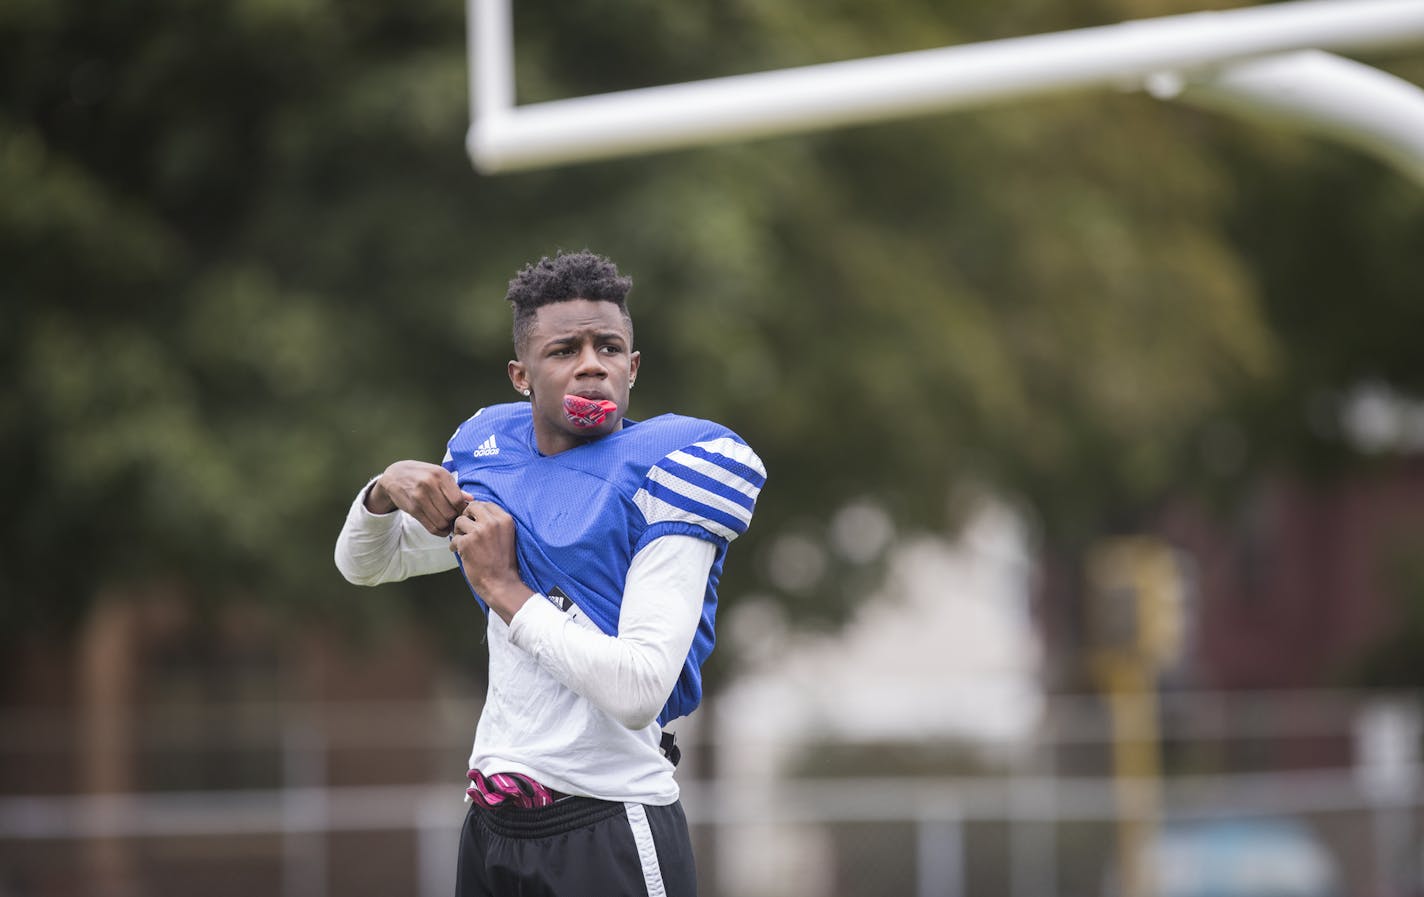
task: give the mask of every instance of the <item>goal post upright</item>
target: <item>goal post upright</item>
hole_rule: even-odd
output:
[[[1146,87],[1156,97],[1256,121],[1270,122],[1316,134],[1379,158],[1424,188],[1424,90],[1410,82],[1354,60],[1315,50],[1300,50],[1237,63],[1204,77],[1187,80],[1163,79]]]

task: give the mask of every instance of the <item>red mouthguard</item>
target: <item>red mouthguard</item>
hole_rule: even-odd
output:
[[[609,400],[596,400],[574,395],[565,395],[563,405],[566,416],[574,426],[582,428],[592,428],[601,425],[609,416],[617,411],[616,403]]]

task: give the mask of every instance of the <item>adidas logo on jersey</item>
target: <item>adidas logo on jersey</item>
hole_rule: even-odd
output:
[[[473,457],[484,457],[496,455],[500,452],[493,434],[474,450]]]

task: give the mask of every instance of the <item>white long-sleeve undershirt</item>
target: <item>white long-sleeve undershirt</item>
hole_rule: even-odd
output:
[[[335,564],[346,580],[356,585],[371,586],[404,580],[411,577],[457,569],[457,561],[451,550],[448,537],[432,534],[411,515],[399,510],[377,515],[366,507],[365,500],[371,486],[376,482],[374,478],[357,495],[349,510],[335,547]]]
[[[608,713],[629,729],[642,729],[654,721],[666,703],[687,658],[701,613],[708,576],[717,548],[710,542],[689,536],[669,534],[646,545],[633,559],[625,582],[617,636],[609,637],[593,626],[582,626],[538,595],[514,615],[510,625],[510,641],[531,654],[555,678]]]
[[[689,536],[671,535],[653,540],[633,558],[626,578],[616,637],[601,632],[580,614],[565,613],[537,594],[514,615],[509,628],[510,643],[532,655],[544,671],[631,730],[650,726],[666,702],[683,667],[701,615],[707,580],[717,550],[713,543]],[[377,515],[365,507],[365,488],[351,506],[336,545],[335,564],[347,580],[358,585],[374,585],[457,568],[457,562],[446,537],[431,534],[411,516],[399,510]]]

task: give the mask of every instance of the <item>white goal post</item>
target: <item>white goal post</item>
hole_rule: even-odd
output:
[[[515,105],[512,24],[508,0],[468,0],[471,120],[466,150],[478,171],[495,173],[895,119],[1086,89],[1146,90],[1155,96],[1288,125],[1346,142],[1384,159],[1424,186],[1424,89],[1380,70],[1321,51],[1360,52],[1424,45],[1424,0],[1296,0],[1238,9],[1170,16],[1088,28],[522,105]]]

